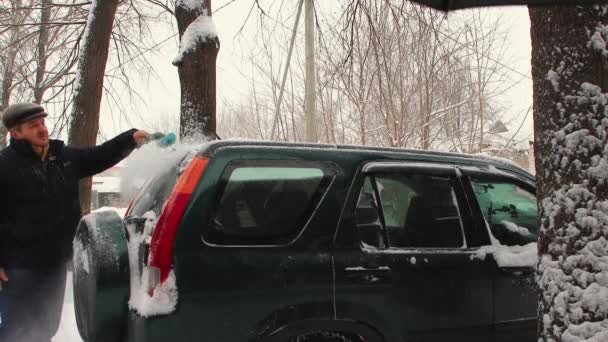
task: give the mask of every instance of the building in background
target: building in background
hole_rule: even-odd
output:
[[[93,177],[92,194],[91,200],[92,202],[92,209],[97,209],[103,207],[126,208],[128,205],[128,201],[122,198],[120,186],[121,179],[120,176],[122,168],[120,164],[107,170],[100,174]]]
[[[503,158],[511,160],[522,168],[534,175],[536,174],[535,165],[534,150],[533,141],[528,141],[528,148],[508,148],[510,149],[500,148],[501,149],[488,147],[484,149],[484,153],[491,156]]]

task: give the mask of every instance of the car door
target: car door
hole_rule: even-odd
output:
[[[489,261],[476,258],[474,245],[485,243],[483,233],[473,220],[458,172],[454,167],[437,164],[402,162],[373,162],[365,166],[353,186],[336,239],[336,248],[334,253],[336,305],[337,318],[361,320],[378,328],[389,341],[490,341],[492,326],[492,269]]]
[[[476,208],[494,239],[493,253],[489,255],[494,261],[494,328],[496,341],[535,341],[537,326],[537,288],[535,277],[538,232],[537,219],[537,205],[534,185],[518,178],[489,172],[464,170],[465,176],[470,182],[470,190],[474,195]]]
[[[313,245],[308,238],[318,223],[315,218],[325,215],[320,204],[331,187],[336,171],[332,163],[311,161],[263,160],[263,150],[247,156],[260,155],[260,159],[242,159],[230,161],[219,152],[203,179],[203,190],[194,201],[181,227],[176,269],[180,300],[177,314],[183,340],[238,341],[257,340],[290,322],[303,317],[331,317],[333,310],[331,298],[332,271],[329,252],[332,233],[328,234],[327,243]],[[189,231],[202,233],[202,242],[200,234],[192,235]],[[321,239],[316,234],[313,239],[317,242]]]

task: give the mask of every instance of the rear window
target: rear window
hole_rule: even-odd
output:
[[[300,233],[324,194],[327,190],[335,173],[331,164],[309,162],[239,161],[232,164],[224,171],[218,205],[209,228],[205,234],[205,239],[208,243],[223,245],[280,245],[289,243]]]
[[[192,158],[193,154],[187,154],[189,155],[177,157],[170,165],[165,165],[164,170],[158,170],[158,174],[147,181],[146,182],[135,198],[128,216],[135,217],[140,217],[149,211],[153,211],[159,216],[165,203],[171,194],[175,186],[183,168],[187,165]]]
[[[154,211],[158,217],[164,203],[168,198],[177,180],[177,171],[172,173],[163,177],[157,177],[153,178],[146,183],[134,201],[130,211],[129,216],[136,217],[140,217],[150,211]]]

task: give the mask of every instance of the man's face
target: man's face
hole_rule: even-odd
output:
[[[26,140],[31,144],[36,147],[46,147],[49,143],[49,139],[48,130],[45,124],[45,120],[44,116],[39,118],[33,119],[23,123],[12,129],[11,130],[11,134],[15,139]]]

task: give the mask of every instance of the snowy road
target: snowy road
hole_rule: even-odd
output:
[[[74,311],[73,295],[72,288],[72,272],[68,273],[68,274],[65,298],[62,316],[60,326],[58,332],[52,340],[52,342],[82,342],[78,332]]]

